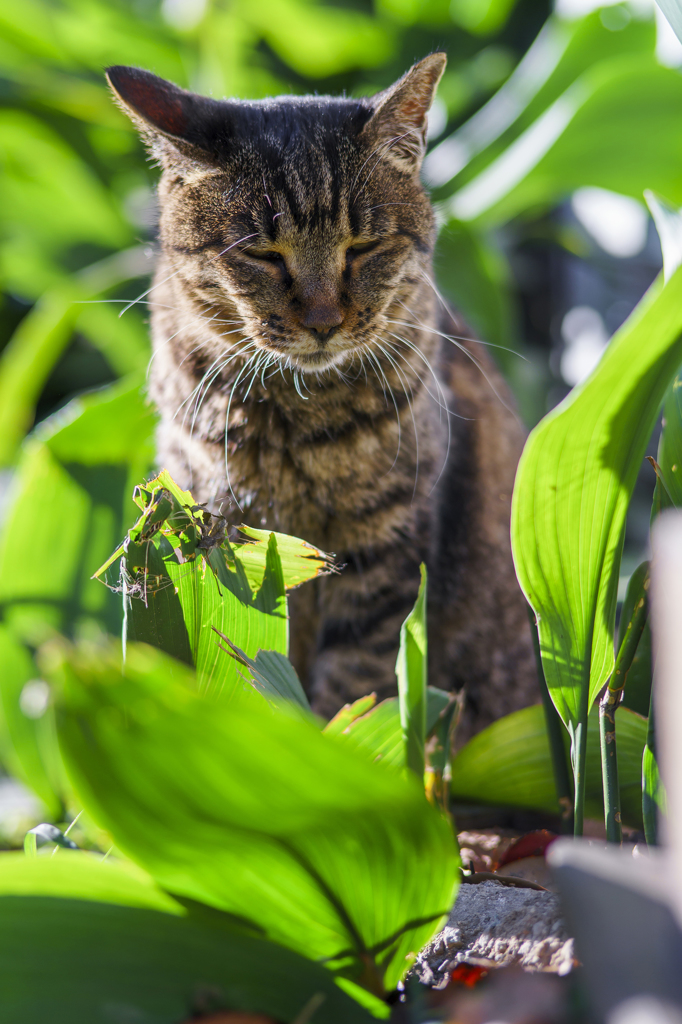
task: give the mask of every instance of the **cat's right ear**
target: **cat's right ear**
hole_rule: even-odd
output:
[[[195,95],[147,71],[133,67],[113,66],[106,69],[106,76],[117,103],[131,119],[156,157],[164,164],[180,162],[205,165],[215,162],[215,145],[220,118],[218,108],[226,106],[216,101]]]

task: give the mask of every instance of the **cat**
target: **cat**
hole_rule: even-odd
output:
[[[489,357],[440,298],[431,280],[436,218],[419,176],[425,145],[428,111],[447,59],[436,52],[420,61],[389,89],[367,98],[288,96],[251,102],[203,98],[136,68],[112,67],[106,73],[115,98],[138,128],[162,169],[159,187],[161,252],[150,300],[154,354],[149,391],[160,413],[158,457],[179,483],[212,508],[231,506],[229,519],[296,535],[336,555],[343,569],[291,594],[291,658],[318,713],[327,716],[372,690],[382,699],[396,692],[395,665],[400,627],[416,599],[421,561],[428,565],[429,681],[440,688],[466,691],[460,740],[502,715],[538,700],[537,680],[525,603],[515,579],[509,541],[510,495],[524,436],[504,382]]]

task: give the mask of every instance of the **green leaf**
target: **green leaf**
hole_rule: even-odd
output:
[[[540,423],[530,435],[520,461],[512,504],[512,542],[516,571],[525,594],[537,617],[544,671],[552,699],[568,728],[585,721],[589,708],[614,667],[613,638],[619,564],[627,509],[636,477],[667,386],[682,358],[682,267],[664,287],[658,280],[611,342],[594,373]]]
[[[322,731],[329,735],[340,735],[358,718],[364,715],[374,707],[376,703],[376,694],[373,693],[365,697],[360,698],[351,704],[346,704],[326,725]]]
[[[259,651],[254,660],[248,657],[226,637],[221,638],[228,644],[227,653],[233,655],[239,663],[248,669],[256,689],[267,699],[271,699],[275,706],[294,704],[310,713],[310,704],[294,668],[288,658],[276,651]]]
[[[254,528],[242,525],[240,531],[251,543],[233,545],[233,549],[237,554],[252,587],[260,584],[265,570],[267,551],[271,535],[276,540],[285,586],[287,590],[297,587],[303,583],[334,571],[333,556],[327,554],[305,541],[289,535]]]
[[[242,527],[246,542],[230,544],[226,536],[227,522],[220,516],[211,515],[174,482],[166,470],[136,490],[136,501],[144,511],[125,539],[94,575],[101,578],[121,555],[127,638],[149,643],[196,667],[200,686],[205,693],[222,693],[226,698],[242,683],[236,660],[220,652],[219,635],[235,648],[246,665],[262,652],[271,652],[260,661],[257,672],[275,670],[275,687],[283,683],[283,670],[287,675],[286,687],[308,703],[291,667],[283,669],[276,657],[288,654],[288,620],[286,590],[330,570],[330,557],[298,538]]]
[[[301,0],[263,0],[259,4],[251,6],[244,12],[248,21],[255,25],[275,52],[298,73],[311,77],[325,77],[357,67],[376,67],[384,63],[393,53],[394,45],[389,27],[361,11],[335,6],[319,5]]]
[[[63,782],[54,733],[54,725],[50,703],[35,717],[28,717],[20,705],[25,684],[41,678],[33,659],[32,650],[56,631],[71,635],[77,631],[120,630],[121,618],[120,599],[89,576],[122,533],[128,515],[126,507],[133,480],[146,471],[152,456],[151,437],[155,420],[140,394],[139,382],[134,379],[76,400],[41,426],[22,451],[0,540],[0,610],[3,622],[0,628],[0,697],[10,749],[3,753],[8,767],[31,786],[52,812],[58,813]]]
[[[494,349],[496,360],[508,373],[516,370],[514,358],[502,349],[517,346],[517,313],[511,291],[511,274],[503,256],[486,237],[466,223],[450,220],[439,233],[437,245],[436,264],[439,269],[439,285],[479,336],[489,344],[503,347]]]
[[[372,760],[400,768],[406,767],[406,748],[401,724],[399,698],[388,698],[364,713],[355,715],[346,725],[342,732],[344,738],[371,756]],[[425,735],[429,737],[439,723],[440,714],[450,704],[450,695],[434,687],[428,687],[426,693],[426,712]]]
[[[420,565],[421,581],[417,600],[413,609],[401,627],[399,651],[396,666],[401,726],[405,748],[405,763],[422,780],[424,775],[425,753],[427,688],[427,657],[426,602],[427,576],[426,565]]]
[[[647,621],[630,668],[627,674],[623,697],[623,705],[643,716],[648,717],[651,696],[652,670],[651,631],[649,621]],[[648,578],[649,562],[645,561],[637,567],[630,578],[621,610],[616,650],[620,649],[627,625],[631,619],[635,606],[644,595],[643,582]]]
[[[542,706],[536,705],[503,717],[472,738],[456,755],[452,763],[451,795],[454,801],[528,808],[555,814],[560,813],[554,785],[551,757]],[[624,823],[641,828],[641,759],[646,737],[647,724],[645,719],[621,706],[616,713],[618,770],[621,793],[621,807]],[[586,795],[585,813],[596,820],[603,817],[601,762],[599,740],[598,712],[595,707],[590,715],[587,736]]]
[[[393,988],[409,966],[408,956],[428,941],[450,906],[456,885],[457,856],[450,828],[426,802],[421,785],[350,750],[343,740],[321,734],[316,725],[276,713],[250,689],[235,692],[228,704],[195,696],[186,686],[173,683],[170,673],[187,671],[153,648],[130,645],[123,674],[116,650],[103,648],[56,653],[45,667],[60,687],[59,736],[68,770],[86,811],[112,834],[117,846],[149,871],[165,889],[233,914],[263,929],[268,938],[325,963],[373,991]]]
[[[75,326],[85,318],[102,317],[102,307],[85,306],[81,304],[140,274],[147,269],[139,249],[131,249],[115,255],[90,266],[46,291],[22,320],[4,349],[0,358],[0,466],[13,463],[20,442],[33,423],[36,403],[55,364],[71,340]],[[121,369],[128,369],[131,357],[120,363]]]
[[[660,774],[653,739],[653,732],[647,736],[647,742],[644,747],[642,757],[642,813],[643,823],[647,844],[656,845],[658,840],[658,824],[659,816],[665,817],[667,810],[666,792]]]
[[[677,373],[666,394],[663,409],[663,428],[659,441],[657,459],[666,489],[675,507],[682,507],[682,374]]]
[[[603,24],[600,11],[594,11],[583,18],[566,20],[555,14],[551,15],[528,51],[508,79],[491,99],[453,134],[435,147],[424,162],[425,176],[431,185],[442,186],[454,178],[459,187],[473,178],[502,153],[528,128],[585,72],[604,61],[620,56],[654,55],[656,43],[656,26],[653,18],[634,18],[615,32]]]
[[[197,668],[199,685],[205,693],[222,693],[226,698],[242,683],[235,659],[224,657],[217,636],[225,637],[247,656],[254,659],[259,650],[271,650],[286,655],[288,648],[288,623],[286,593],[276,537],[270,533],[262,564],[259,555],[250,562],[250,580],[242,561],[242,552],[257,546],[250,544],[233,547],[226,539],[226,521],[220,516],[213,516],[198,506],[189,492],[180,490],[166,471],[136,491],[138,503],[144,510],[124,542],[95,574],[100,577],[124,551],[121,571],[126,614],[126,635],[129,640],[146,642]]]
[[[92,855],[60,852],[57,857],[24,858],[21,854],[0,854],[0,982],[6,1019],[38,1024],[48,1019],[55,1024],[71,1024],[75,1020],[103,1024],[121,1024],[134,1020],[173,1024],[200,1011],[227,1009],[260,1012],[283,1022],[294,1021],[314,996],[318,1007],[311,1020],[358,1024],[372,1020],[360,1006],[338,989],[327,971],[292,952],[232,928],[228,920],[190,912],[158,888],[144,874],[127,865],[103,863]]]
[[[677,202],[682,201],[682,180],[677,170],[682,156],[682,80],[676,71],[658,66],[653,56],[623,57],[601,62],[584,74],[492,163],[454,195],[450,205],[451,216],[466,221],[475,221],[486,225],[501,224],[522,213],[548,207],[582,186],[602,187],[641,199],[644,188],[653,188]]]

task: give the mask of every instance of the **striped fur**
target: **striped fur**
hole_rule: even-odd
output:
[[[429,635],[432,683],[447,689],[467,687],[463,735],[536,698],[536,682],[524,605],[514,577],[509,546],[509,500],[523,437],[503,382],[478,343],[449,341],[464,330],[440,302],[430,280],[435,218],[418,176],[424,145],[426,114],[445,62],[438,53],[419,63],[390,90],[368,99],[294,98],[245,103],[201,99],[136,69],[110,68],[109,78],[118,99],[142,131],[163,169],[159,191],[161,256],[151,296],[154,355],[150,392],[160,411],[159,458],[181,484],[234,521],[294,533],[335,554],[345,569],[291,595],[291,655],[318,712],[327,715],[372,689],[382,697],[396,692],[394,671],[399,627],[415,600],[421,560],[429,565]]]

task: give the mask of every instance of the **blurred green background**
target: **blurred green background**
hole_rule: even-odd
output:
[[[660,245],[642,196],[650,188],[674,206],[682,202],[682,49],[651,0],[600,5],[585,0],[455,0],[0,0],[0,291],[0,500],[7,508],[0,540],[0,664],[3,674],[0,761],[31,785],[58,820],[59,767],[42,717],[45,706],[32,654],[52,629],[73,635],[120,628],[120,599],[89,578],[119,540],[132,515],[131,488],[151,468],[153,415],[142,399],[149,354],[144,300],[154,260],[156,174],[127,118],[111,102],[102,73],[107,64],[134,64],[205,94],[257,98],[280,92],[370,92],[387,86],[427,52],[446,49],[450,61],[430,118],[430,149],[423,167],[441,225],[436,261],[437,284],[493,352],[516,394],[522,417],[530,427],[591,370],[607,343],[661,268]],[[629,518],[624,579],[646,550],[653,471],[644,468]]]
[[[142,303],[119,315],[123,302],[143,292],[153,261],[156,175],[127,119],[111,103],[101,71],[109,63],[136,64],[205,94],[256,98],[279,92],[371,92],[392,83],[414,61],[433,49],[446,49],[450,61],[431,117],[431,153],[424,168],[444,223],[436,269],[441,286],[484,340],[496,345],[499,360],[516,391],[523,417],[530,426],[576,382],[644,291],[660,266],[660,253],[641,200],[644,187],[656,188],[673,201],[679,201],[682,95],[676,65],[681,58],[653,4],[645,0],[599,7],[587,0],[562,0],[556,12],[546,0],[258,0],[0,0],[0,70],[3,104],[0,125],[2,159],[0,269],[2,293],[0,391],[0,461],[11,466],[24,432],[79,391],[143,369],[149,354]],[[606,212],[616,224],[610,246],[598,233],[605,203],[595,187],[632,198]],[[636,239],[617,239],[619,218]],[[501,349],[521,351],[526,361]]]

